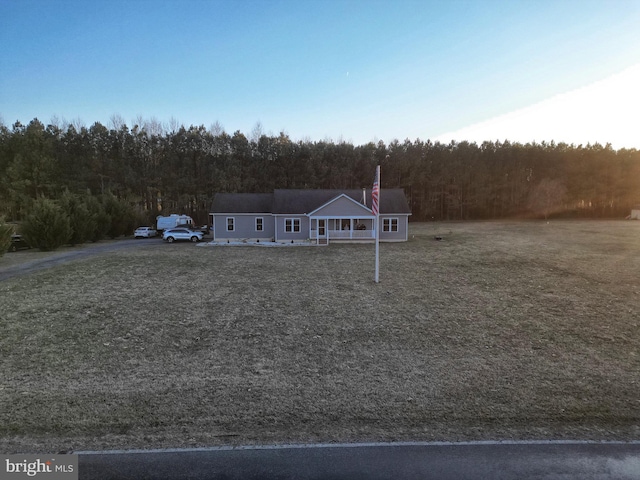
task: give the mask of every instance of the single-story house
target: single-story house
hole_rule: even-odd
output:
[[[268,194],[232,193],[217,193],[212,204],[210,215],[214,241],[232,240],[290,242],[314,241],[323,245],[333,241],[346,242],[373,242],[375,238],[375,218],[371,209],[371,189],[355,190],[305,190],[280,189]],[[380,241],[393,242],[406,241],[408,236],[408,218],[411,214],[403,189],[381,189],[379,197],[379,235]]]

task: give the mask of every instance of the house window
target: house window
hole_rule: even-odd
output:
[[[234,231],[235,231],[235,218],[233,217],[227,217],[226,220],[226,230],[231,232]]]
[[[285,232],[290,233],[295,233],[300,232],[300,219],[294,219],[288,218],[290,219],[285,219]]]
[[[257,232],[261,232],[264,230],[263,223],[263,217],[257,217],[255,220],[255,229]]]
[[[383,227],[382,231],[385,232],[398,232],[398,218],[384,218],[383,221]]]

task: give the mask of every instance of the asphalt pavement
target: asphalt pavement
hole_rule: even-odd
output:
[[[474,443],[420,443],[295,445],[268,447],[229,447],[196,449],[104,452],[79,452],[79,479],[160,479],[289,480],[348,480],[416,479],[425,480],[507,479],[530,480],[536,479],[557,480],[640,480],[640,442],[623,443],[607,442],[478,442]]]

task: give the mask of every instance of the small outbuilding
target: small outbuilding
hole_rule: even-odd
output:
[[[304,190],[278,189],[271,194],[231,193],[219,193],[214,197],[210,214],[214,241],[235,240],[289,242],[310,241],[324,244],[335,241],[342,242],[373,242],[376,236],[374,216],[371,209],[371,190]],[[408,218],[411,214],[403,189],[382,189],[380,193],[379,213],[380,241],[395,242],[407,241],[408,236]]]
[[[631,214],[629,218],[632,219],[640,220],[640,205],[636,205],[632,207]]]

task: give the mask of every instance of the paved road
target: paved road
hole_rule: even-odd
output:
[[[119,249],[137,247],[147,245],[156,244],[163,241],[157,238],[149,239],[126,239],[113,242],[93,244],[86,244],[76,249],[58,252],[44,258],[29,261],[24,263],[1,269],[0,272],[0,282],[17,276],[31,273],[74,260],[84,258],[101,253],[119,250]],[[6,255],[20,255],[24,252],[17,252],[15,253],[9,253]]]
[[[269,479],[324,480],[380,480],[384,479],[457,480],[475,479],[518,480],[546,479],[551,480],[640,480],[640,443],[592,443],[546,442],[496,443],[469,443],[384,444],[257,447],[125,452],[79,452],[79,479],[184,479],[265,480]]]

